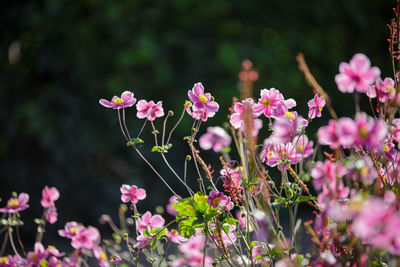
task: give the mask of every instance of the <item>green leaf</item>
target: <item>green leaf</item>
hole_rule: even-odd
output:
[[[299,203],[308,201],[312,201],[316,199],[316,197],[314,196],[302,196],[298,198],[295,200],[295,203]]]

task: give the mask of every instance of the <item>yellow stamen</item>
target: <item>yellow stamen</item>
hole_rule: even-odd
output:
[[[281,154],[282,161],[283,160],[287,159],[287,155],[286,151],[283,151],[279,154]]]
[[[111,101],[116,104],[120,104],[124,102],[125,101],[121,98],[116,98]]]
[[[47,267],[48,265],[48,261],[44,259],[39,262],[40,267]]]
[[[390,150],[390,149],[388,145],[386,145],[384,146],[384,150],[387,154]]]
[[[304,146],[302,145],[297,145],[296,149],[297,148],[296,150],[298,151],[302,151],[301,152],[304,150]]]
[[[367,131],[366,127],[362,126],[359,128],[359,135],[363,140],[364,138],[364,140],[368,138],[368,129]]]
[[[221,199],[217,197],[218,198],[213,199],[212,204],[214,205],[218,205],[220,203]]]
[[[201,103],[205,103],[208,102],[208,98],[203,94],[200,94],[198,97]]]
[[[394,88],[391,86],[386,86],[387,91],[390,93],[395,92],[395,88]]]
[[[19,202],[17,199],[12,199],[8,201],[8,207],[14,207],[19,206],[20,203]]]
[[[272,157],[273,153],[271,150],[268,154],[268,159],[269,161]]]
[[[319,110],[322,111],[323,107],[319,107]]]
[[[295,117],[294,113],[287,111],[286,110],[285,115],[286,117],[290,119],[295,119]]]
[[[79,229],[79,227],[72,227],[68,230],[72,233],[76,233]]]
[[[361,171],[359,171],[361,176],[364,177],[367,175],[369,170],[367,166],[365,165],[359,170]]]
[[[267,98],[265,98],[262,102],[264,106],[269,107],[267,106],[271,105],[271,100]]]
[[[9,261],[8,257],[2,256],[4,257],[0,257],[0,264],[8,264],[9,262]]]
[[[100,255],[101,259],[103,260],[107,260],[107,255],[102,251],[101,250]]]

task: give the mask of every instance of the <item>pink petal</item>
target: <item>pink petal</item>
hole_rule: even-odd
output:
[[[219,106],[215,101],[210,101],[212,102],[209,102],[205,104],[205,109],[206,107],[207,111],[211,112],[215,112],[218,111],[219,107]]]
[[[115,104],[105,99],[100,99],[99,102],[102,106],[109,108],[114,108],[115,106]]]
[[[339,90],[344,93],[350,93],[354,92],[355,82],[348,76],[344,74],[337,74],[335,77],[335,81],[337,85]]]
[[[136,107],[138,111],[147,110],[147,104],[148,104],[146,100],[140,100],[136,105]]]
[[[230,120],[231,125],[236,129],[237,129],[241,126],[242,122],[240,114],[236,113],[235,113],[231,115]]]
[[[201,82],[197,83],[196,83],[193,88],[193,91],[196,96],[200,96],[199,95],[204,93],[204,88]]]
[[[133,98],[133,93],[128,91],[126,91],[122,93],[121,98],[125,101],[126,101]]]
[[[136,193],[137,198],[140,200],[141,200],[145,199],[147,195],[146,196],[146,191],[143,189],[139,188]]]
[[[159,215],[154,215],[151,219],[150,223],[150,227],[153,228],[158,227],[156,228],[160,228],[164,226],[165,220]]]
[[[362,74],[366,72],[367,72],[370,67],[370,61],[366,55],[359,53],[355,55],[354,55],[352,59],[350,61],[350,66],[354,73],[357,74]]]

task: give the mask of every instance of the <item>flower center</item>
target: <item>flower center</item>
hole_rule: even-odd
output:
[[[121,98],[116,98],[112,100],[113,103],[117,104],[121,104],[125,101]]]
[[[186,107],[184,108],[189,108],[193,106],[192,102],[186,100],[184,106]]]
[[[271,150],[268,154],[268,160],[271,160],[273,153]]]
[[[11,207],[15,207],[19,206],[19,201],[16,199],[12,199],[8,201],[8,206]]]
[[[200,94],[198,97],[201,103],[205,103],[208,102],[208,98],[203,94]]]
[[[287,155],[286,151],[282,151],[281,154],[280,152],[282,160],[286,160],[287,159]]]
[[[294,113],[287,111],[286,110],[285,115],[286,117],[290,119],[295,119],[295,117]]]
[[[323,107],[319,107],[319,110],[322,111]]]
[[[265,98],[262,102],[264,106],[269,107],[267,106],[271,105],[271,100],[267,98]]]
[[[368,138],[368,131],[365,126],[361,126],[359,130],[359,137],[360,135],[361,139],[365,139],[364,140]]]
[[[301,152],[304,150],[304,146],[302,145],[297,145],[296,149],[297,147],[297,151],[301,151]]]
[[[221,199],[217,197],[218,198],[214,198],[212,202],[213,205],[218,205],[220,203]]]
[[[72,227],[68,230],[72,233],[76,233],[79,229],[79,227]]]
[[[4,256],[5,257],[0,257],[0,264],[5,264],[9,263],[9,259],[8,258]]]
[[[390,149],[388,145],[386,145],[384,146],[384,150],[387,154],[390,150]]]
[[[102,251],[100,254],[101,259],[103,260],[107,260],[107,255]]]
[[[394,88],[391,86],[386,86],[387,91],[390,93],[395,92],[395,88]]]

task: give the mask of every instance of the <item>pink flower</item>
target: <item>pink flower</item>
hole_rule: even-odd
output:
[[[201,82],[194,84],[193,89],[188,91],[188,96],[191,102],[193,102],[194,106],[197,110],[204,110],[204,109],[210,112],[217,112],[219,108],[219,106],[216,102],[211,100],[212,98],[211,94],[209,93],[204,93],[204,88]]]
[[[208,127],[207,129],[207,133],[204,134],[200,137],[199,142],[200,147],[204,150],[208,150],[212,148],[214,152],[219,152],[224,148],[230,145],[232,140],[228,133],[221,127],[217,126],[213,127]]]
[[[48,244],[47,252],[52,255],[56,257],[61,257],[65,255],[65,253],[63,253],[59,252],[59,251],[55,246],[49,245]]]
[[[354,55],[349,64],[344,62],[340,63],[339,68],[340,73],[335,76],[335,81],[337,85],[339,90],[344,93],[351,93],[355,90],[361,93],[365,93],[369,90],[369,86],[374,83],[380,74],[380,70],[376,67],[370,67],[370,60],[363,53]]]
[[[17,198],[10,198],[7,203],[7,206],[3,208],[0,208],[0,212],[5,213],[18,213],[16,212],[22,211],[28,208],[30,206],[27,204],[29,200],[29,195],[25,193],[20,193]]]
[[[108,262],[107,254],[105,253],[101,247],[97,246],[96,245],[93,249],[93,253],[100,267],[108,267],[110,266]]]
[[[150,211],[148,211],[141,216],[141,217],[136,220],[136,228],[138,231],[138,232],[142,234],[145,230],[148,225],[150,228],[150,230],[154,228],[161,228],[164,226],[165,220],[159,215],[158,214],[153,216],[152,215]]]
[[[44,190],[43,188],[42,194],[41,205],[45,208],[55,207],[54,206],[54,202],[59,198],[60,194],[58,190],[54,187],[49,188],[48,186],[45,186]]]
[[[308,116],[310,119],[314,119],[316,117],[321,117],[321,112],[326,103],[326,102],[323,96],[319,97],[318,98],[318,94],[315,94],[314,99],[308,101],[308,105],[309,109]]]
[[[137,116],[140,120],[145,118],[149,120],[149,121],[153,121],[157,118],[155,117],[160,117],[164,116],[164,111],[162,105],[162,101],[159,101],[156,103],[152,100],[148,102],[145,100],[139,100],[137,104],[136,105],[137,111]]]
[[[244,100],[240,103],[240,102],[235,103],[234,108],[235,113],[232,114],[230,118],[230,122],[232,126],[236,129],[240,128],[244,123],[245,118],[244,117],[248,112],[248,115],[253,116],[253,107],[254,103],[253,99],[249,98]]]
[[[220,204],[225,203],[226,203],[227,199],[227,195],[226,197],[223,192],[219,192],[214,190],[211,190],[208,197],[207,202],[210,205],[215,208],[217,208]]]
[[[276,107],[273,111],[272,113],[274,118],[284,116],[289,110],[290,109],[296,106],[296,102],[295,100],[290,98],[290,99],[285,100],[277,102]]]
[[[284,100],[283,96],[279,91],[274,88],[268,89],[270,90],[265,89],[261,90],[259,101],[254,106],[254,115],[258,117],[262,114],[263,114],[267,117],[272,117],[272,113],[276,106],[279,101],[283,101]]]
[[[315,188],[315,189],[320,190],[324,184],[329,184],[336,183],[337,178],[342,178],[347,172],[346,168],[337,163],[332,162],[329,160],[325,160],[324,162],[318,161],[315,165],[315,166],[311,171],[311,176],[313,179],[313,184]]]
[[[314,152],[313,145],[313,141],[309,141],[307,136],[303,134],[304,135],[299,135],[294,137],[292,141],[293,146],[295,147],[297,153],[299,154],[304,158],[310,157]]]
[[[34,265],[39,266],[40,261],[44,259],[48,256],[48,253],[46,249],[45,250],[43,246],[41,243],[37,242],[36,242],[34,246],[34,251],[28,252],[26,260],[27,265]]]
[[[134,98],[134,94],[132,92],[126,91],[122,93],[121,97],[114,96],[111,100],[111,102],[107,100],[103,99],[100,99],[99,102],[102,106],[109,108],[117,109],[130,107],[134,105],[136,102],[136,98]]]
[[[166,234],[166,235],[171,241],[171,242],[175,243],[180,244],[187,241],[187,239],[180,235],[178,231],[174,229],[173,229]]]
[[[384,122],[380,119],[375,120],[367,117],[366,113],[360,113],[356,115],[355,122],[354,120],[357,130],[357,132],[355,136],[354,145],[359,145],[371,150],[377,151],[381,151],[383,147],[382,146],[386,137],[387,132],[387,128]]]
[[[178,203],[178,197],[174,195],[172,196],[171,196],[169,200],[169,204],[166,207],[167,212],[171,215],[174,216],[176,216],[178,213],[178,211],[173,208],[173,204]]]
[[[211,112],[206,109],[203,108],[201,109],[196,108],[190,101],[186,101],[185,105],[185,109],[190,116],[196,120],[203,120],[204,122],[208,120],[208,118],[213,117],[215,114],[215,112]]]
[[[302,160],[302,155],[297,153],[295,147],[290,143],[285,144],[279,143],[270,143],[270,140],[267,139],[264,143],[264,146],[260,155],[260,159],[264,162],[269,166],[273,167],[278,165],[278,169],[286,168],[287,166],[292,164],[296,164]]]
[[[99,231],[94,227],[90,227],[86,228],[84,227],[72,237],[71,245],[76,249],[82,249],[80,248],[90,249],[88,250],[93,249],[96,244],[98,244],[100,237]]]
[[[55,207],[51,207],[47,209],[45,216],[46,220],[51,224],[54,224],[57,220],[58,215],[57,211]]]
[[[152,237],[143,235],[144,234],[140,234],[136,239],[138,243],[137,243],[133,246],[136,248],[142,249],[146,247],[151,244]]]
[[[60,236],[67,238],[72,238],[79,232],[85,228],[84,226],[78,224],[77,222],[73,221],[71,222],[67,222],[65,226],[64,230],[59,230],[58,232]]]
[[[283,143],[285,144],[289,142],[307,126],[308,122],[299,115],[298,117],[296,112],[290,112],[285,112],[285,116],[276,118],[272,126],[273,132],[272,138],[275,142],[279,143]]]
[[[243,231],[247,232],[247,226],[249,230],[249,232],[253,232],[254,231],[251,220],[247,220],[245,209],[244,212],[237,210],[235,216],[236,214],[236,219],[239,220],[239,226]]]
[[[124,185],[121,186],[120,190],[122,194],[121,197],[122,202],[126,203],[130,202],[133,204],[137,204],[139,200],[142,200],[146,198],[146,192],[144,189],[140,188],[139,189],[136,185],[132,185],[132,186],[124,184]]]
[[[257,245],[253,246],[251,252],[252,254],[252,258],[255,264],[259,264],[266,261],[269,262],[269,258],[268,257],[264,257],[261,255],[267,255],[268,252],[266,248],[261,244]],[[256,260],[257,256],[261,256],[258,259],[257,258]]]
[[[205,237],[202,235],[197,234],[199,235],[194,235],[190,237],[187,241],[179,245],[178,249],[187,257],[191,257],[202,252],[200,251],[203,249]]]
[[[339,139],[336,133],[336,121],[334,120],[330,120],[328,125],[322,127],[318,129],[318,142],[323,145],[329,145],[332,150],[337,149],[341,146],[340,145]]]
[[[384,103],[388,100],[394,100],[394,99],[396,95],[395,83],[393,79],[388,77],[383,80],[382,82],[381,78],[377,78],[375,85],[369,87],[369,89],[367,93],[367,96],[371,98],[376,98],[378,95],[378,98],[379,102]]]

